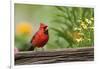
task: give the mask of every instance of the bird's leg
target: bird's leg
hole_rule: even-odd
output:
[[[45,50],[43,46],[41,50],[44,51]]]
[[[35,52],[39,51],[37,49],[37,48],[35,48]]]

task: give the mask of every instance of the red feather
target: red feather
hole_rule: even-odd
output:
[[[40,26],[39,30],[38,30],[32,38],[31,43],[33,48],[34,47],[42,47],[48,42],[49,36],[47,27],[49,26],[46,25],[41,23]]]

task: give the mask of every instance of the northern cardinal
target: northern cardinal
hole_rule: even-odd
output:
[[[30,42],[31,44],[31,48],[30,46],[29,51],[34,50],[35,47],[40,48],[44,47],[44,46],[48,41],[49,37],[48,30],[48,26],[42,23],[40,23],[40,28],[39,29],[32,38]]]

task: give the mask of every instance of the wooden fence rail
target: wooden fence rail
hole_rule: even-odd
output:
[[[24,52],[20,52],[15,55],[15,65],[22,65],[29,64],[27,65],[34,64],[42,64],[51,63],[64,62],[79,61],[93,61],[94,59],[94,48],[90,47],[91,48],[71,48],[58,50],[52,51],[46,51],[38,52],[40,51],[36,52],[32,51]]]

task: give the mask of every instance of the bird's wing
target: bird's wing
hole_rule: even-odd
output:
[[[34,34],[32,38],[30,42],[31,44],[33,40],[38,32],[36,32],[35,35]]]

